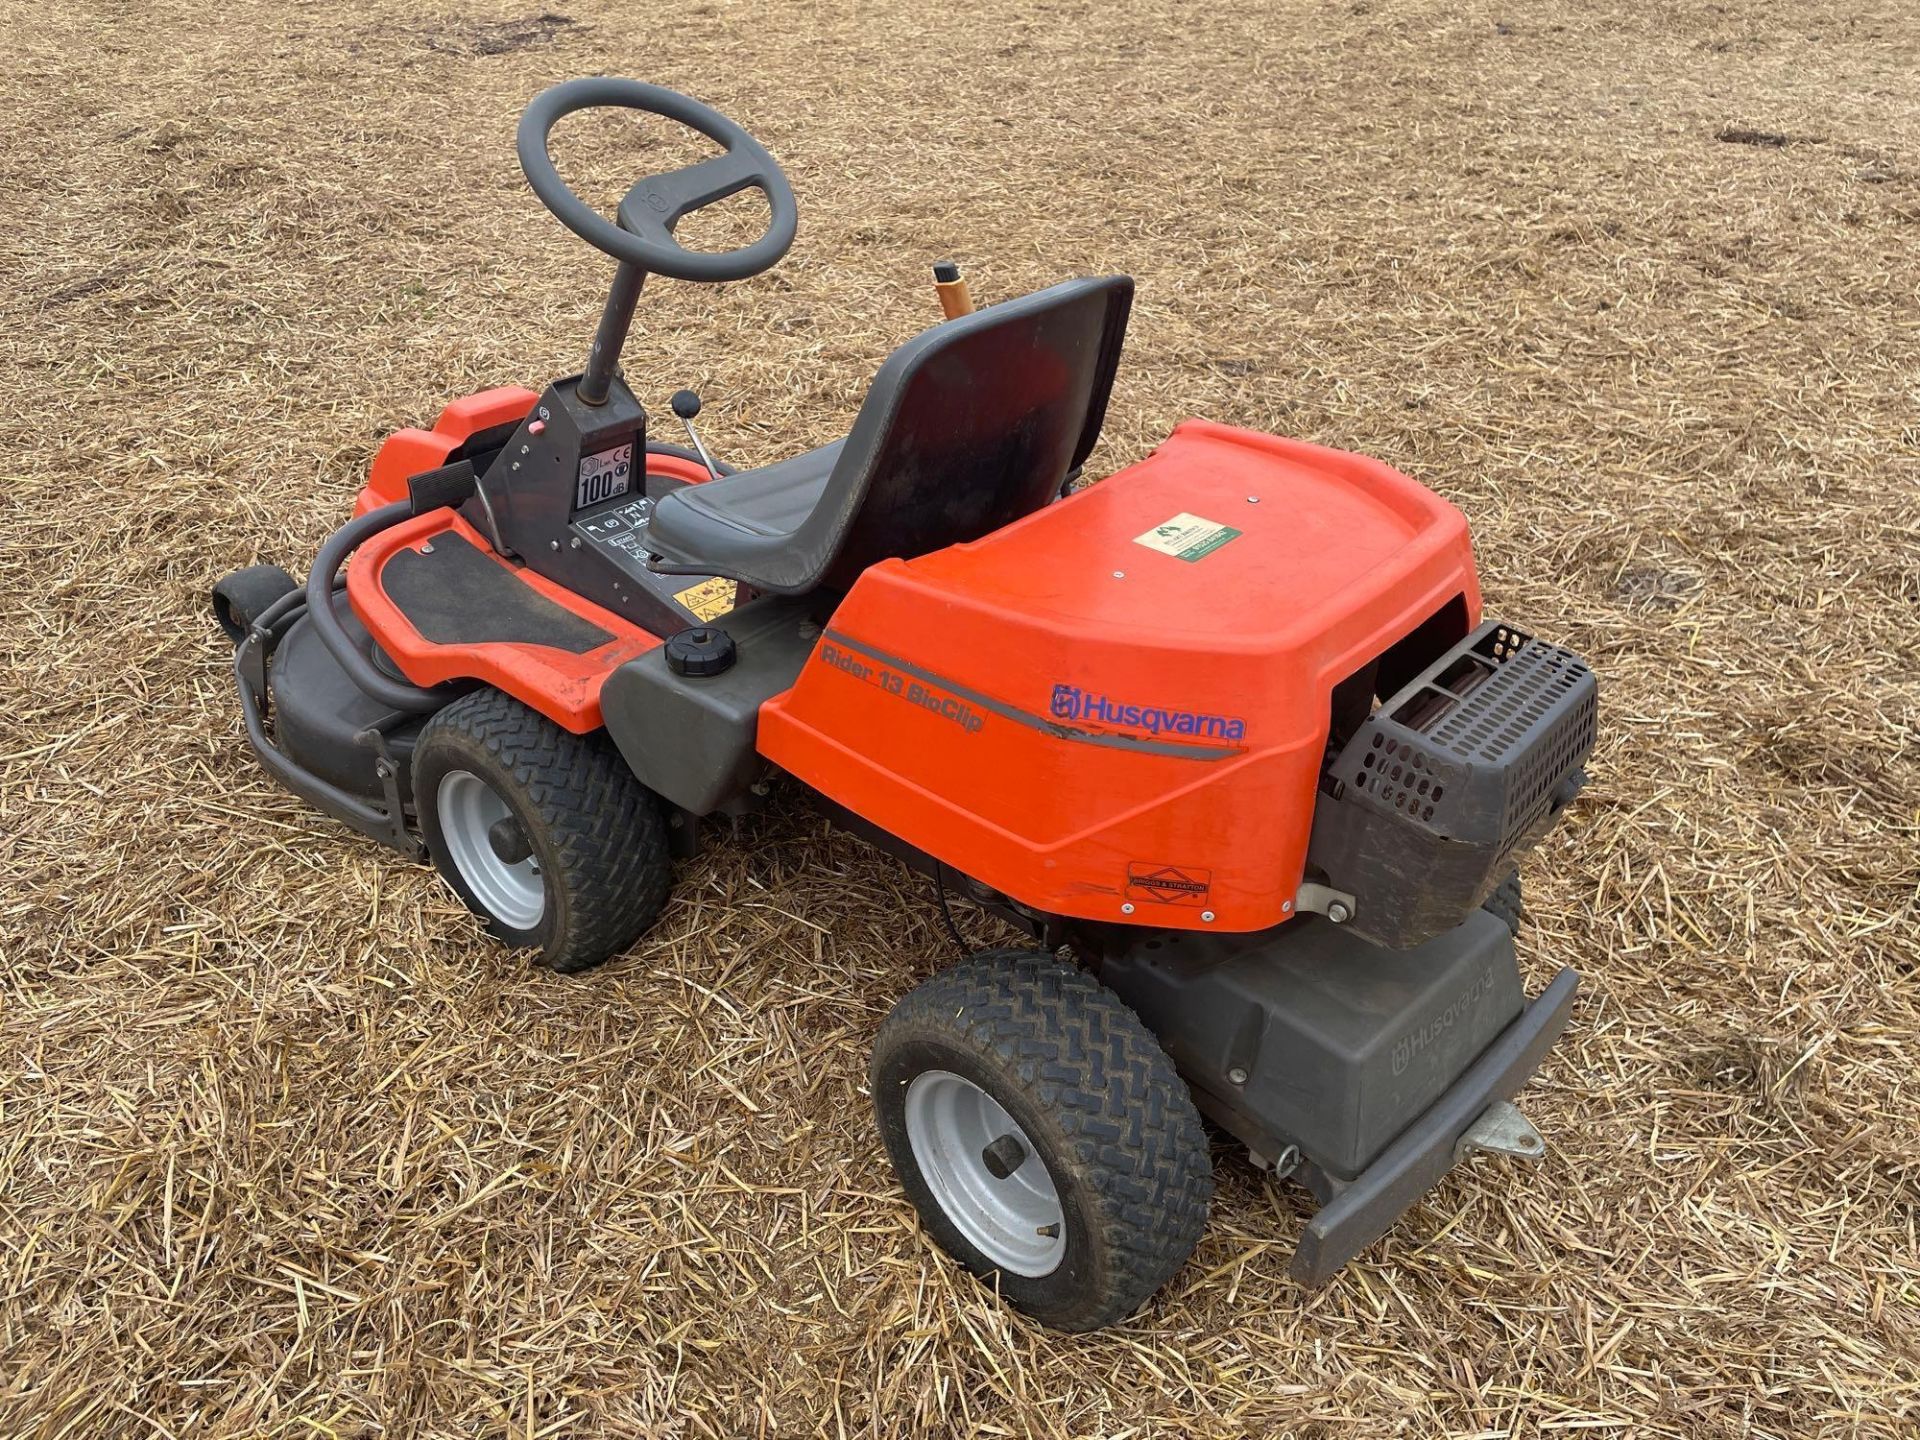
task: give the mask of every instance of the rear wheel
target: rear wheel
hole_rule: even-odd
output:
[[[561,972],[580,971],[601,963],[639,937],[663,908],[672,881],[666,825],[658,800],[635,777],[604,735],[576,736],[500,691],[485,688],[452,702],[427,721],[414,748],[412,774],[419,823],[436,866],[460,898],[487,922],[489,930],[512,947],[539,949],[541,963]]]
[[[996,1283],[1005,1299],[1047,1325],[1064,1330],[1090,1330],[1126,1318],[1183,1266],[1204,1228],[1213,1186],[1207,1140],[1184,1083],[1150,1032],[1119,998],[1087,974],[1048,955],[1005,950],[983,952],[923,983],[897,1004],[875,1037],[871,1088],[882,1136],[904,1187],[929,1233],[973,1273]]]

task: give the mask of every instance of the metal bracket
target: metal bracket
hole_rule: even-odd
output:
[[[1545,1153],[1544,1141],[1536,1129],[1514,1105],[1505,1100],[1494,1100],[1455,1142],[1454,1164],[1476,1152],[1484,1152],[1537,1162]]]
[[[1323,915],[1335,924],[1343,923],[1353,918],[1359,908],[1354,895],[1313,882],[1303,882],[1297,889],[1294,905],[1296,913],[1317,913]]]
[[[1258,1168],[1271,1171],[1274,1179],[1283,1179],[1292,1175],[1301,1165],[1303,1158],[1297,1145],[1289,1144],[1283,1146],[1277,1155],[1269,1156],[1254,1146],[1248,1146],[1248,1155],[1251,1162]]]
[[[496,553],[503,558],[509,558],[514,554],[505,544],[494,509],[485,487],[485,481],[476,468],[475,475],[475,494],[479,501],[486,518],[491,544]]]
[[[404,804],[399,785],[398,767],[381,731],[373,726],[357,732],[355,740],[373,750],[376,756],[375,772],[382,784],[389,828],[386,834],[378,837],[414,860],[426,859],[425,845],[406,828]]]
[[[251,692],[257,705],[264,706],[267,700],[266,655],[273,642],[271,632],[256,624],[242,640],[237,650],[235,664],[236,672]]]

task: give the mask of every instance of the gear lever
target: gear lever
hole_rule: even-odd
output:
[[[682,422],[693,446],[712,479],[720,479],[720,473],[696,431],[692,422],[699,413],[702,405],[699,395],[690,389],[681,389],[673,394],[669,402],[673,412]]]

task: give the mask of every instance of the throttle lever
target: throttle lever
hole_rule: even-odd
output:
[[[721,478],[718,468],[695,430],[693,420],[699,414],[702,404],[700,396],[690,389],[681,389],[673,394],[670,400],[670,406],[674,413],[682,422],[692,445],[709,474],[710,478],[716,480]]]

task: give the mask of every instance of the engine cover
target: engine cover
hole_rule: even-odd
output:
[[[1449,604],[1470,624],[1480,610],[1464,517],[1441,498],[1376,460],[1200,421],[1187,421],[1150,457],[974,542],[868,568],[840,604],[791,689],[763,707],[756,740],[763,756],[867,822],[1030,909],[1068,918],[1191,930],[1264,931],[1294,913],[1327,746],[1333,689]]]

